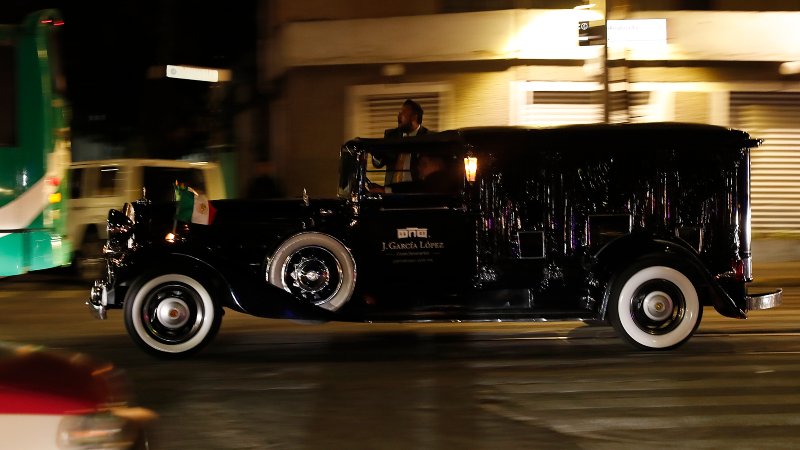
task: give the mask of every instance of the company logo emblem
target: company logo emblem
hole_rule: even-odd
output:
[[[424,228],[408,227],[409,228],[397,229],[397,239],[420,238],[428,238],[428,229]]]

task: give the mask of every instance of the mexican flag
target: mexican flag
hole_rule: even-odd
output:
[[[175,188],[175,197],[177,205],[176,218],[180,221],[208,225],[213,222],[216,210],[205,195],[200,194],[193,189],[176,183]]]

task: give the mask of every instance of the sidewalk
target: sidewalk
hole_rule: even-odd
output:
[[[753,272],[754,284],[764,284],[783,288],[789,286],[800,286],[800,261],[761,262],[753,261]]]
[[[751,245],[752,249],[752,268],[754,284],[763,284],[777,287],[800,286],[800,239],[792,238],[754,238]]]

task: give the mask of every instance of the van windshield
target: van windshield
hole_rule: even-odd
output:
[[[206,193],[206,188],[203,175],[201,169],[193,168],[146,167],[143,167],[143,184],[145,191],[146,198],[154,202],[174,201],[174,188],[176,181],[194,189],[199,192]]]

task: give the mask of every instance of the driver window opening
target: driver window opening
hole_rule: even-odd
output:
[[[391,194],[430,194],[453,193],[457,192],[464,186],[464,170],[462,160],[453,155],[403,152],[390,155],[372,154],[368,155],[366,171],[369,191],[378,193]]]

